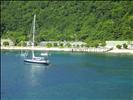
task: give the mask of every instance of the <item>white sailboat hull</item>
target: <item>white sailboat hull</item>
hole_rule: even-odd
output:
[[[34,63],[43,64],[47,64],[48,65],[49,64],[49,60],[40,60],[28,59],[24,59],[25,62]]]

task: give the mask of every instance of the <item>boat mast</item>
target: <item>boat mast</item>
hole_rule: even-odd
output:
[[[34,55],[34,45],[35,39],[34,41],[35,36],[34,38],[35,32],[35,25],[36,15],[34,15],[33,24],[33,34],[32,47],[32,58],[36,57]]]

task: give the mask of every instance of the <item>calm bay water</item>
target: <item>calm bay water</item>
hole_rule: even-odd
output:
[[[1,54],[1,92],[2,100],[133,100],[133,55],[110,54],[104,54],[86,53],[82,53],[60,52],[50,52],[50,56],[49,58],[51,62],[52,63],[48,66],[36,64],[30,64],[23,62],[23,57],[19,56],[20,51],[2,51]]]

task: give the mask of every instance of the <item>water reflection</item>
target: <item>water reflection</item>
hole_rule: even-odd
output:
[[[44,73],[45,73],[46,69],[47,71],[50,66],[43,65],[39,64],[28,64],[30,65],[29,74],[29,84],[32,86],[38,86],[40,84],[41,76],[42,74],[44,75],[46,75],[42,73]]]

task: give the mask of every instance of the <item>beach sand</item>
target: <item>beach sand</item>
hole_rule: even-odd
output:
[[[110,51],[107,52],[112,53],[129,53],[133,54],[133,48],[132,50],[130,49],[114,49]]]

